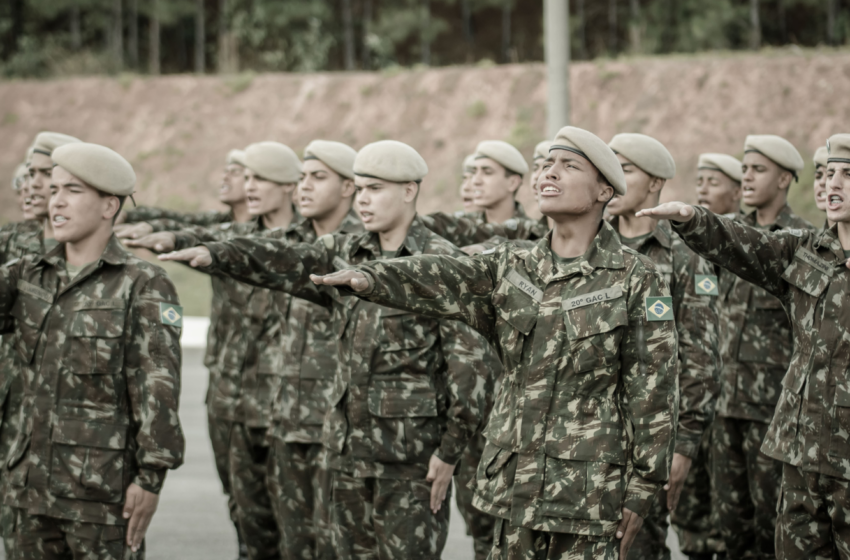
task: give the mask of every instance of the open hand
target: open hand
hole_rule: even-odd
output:
[[[159,502],[159,495],[147,491],[132,482],[126,492],[126,498],[123,510],[123,517],[128,520],[126,538],[127,545],[135,552],[139,549]]]
[[[674,452],[669,482],[663,487],[667,492],[667,504],[668,510],[672,512],[676,509],[682,489],[692,464],[693,460],[687,456]]]
[[[668,202],[652,208],[643,210],[636,213],[636,217],[650,217],[658,219],[665,219],[678,222],[688,222],[694,217],[695,213],[694,206],[680,202]]]
[[[113,230],[119,239],[137,239],[153,233],[153,226],[145,222],[138,222],[140,223],[126,224],[117,224],[113,226]]]
[[[164,253],[174,251],[176,240],[176,235],[172,232],[158,232],[136,239],[129,239],[125,241],[125,245],[129,247],[142,248],[148,249],[158,253]]]
[[[310,279],[317,285],[339,286],[347,286],[356,292],[363,292],[369,288],[369,283],[365,274],[351,270],[343,270],[326,275],[310,275]]]
[[[643,518],[625,507],[622,510],[623,517],[616,530],[616,538],[620,540],[619,558],[623,560],[627,559],[629,551],[635,539],[643,524]]]
[[[192,248],[159,255],[158,259],[162,261],[179,261],[188,262],[191,267],[207,267],[212,265],[213,261],[209,248],[202,246]]]
[[[432,483],[430,504],[432,512],[435,514],[440,510],[446,498],[447,491],[454,472],[455,466],[439,459],[436,455],[432,455],[429,462],[429,469],[425,480]]]

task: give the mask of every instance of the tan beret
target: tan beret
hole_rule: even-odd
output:
[[[476,148],[475,155],[475,159],[488,158],[495,161],[501,165],[507,170],[520,175],[524,175],[528,173],[529,169],[527,162],[520,152],[513,146],[506,142],[494,140],[480,142]]]
[[[671,154],[663,144],[650,136],[634,133],[623,133],[615,136],[608,145],[614,152],[622,155],[650,176],[666,179],[671,179],[675,176],[676,170],[675,162]]]
[[[227,155],[226,160],[226,165],[234,164],[239,165],[243,167],[247,167],[245,160],[245,151],[236,149],[232,149]]]
[[[742,162],[733,156],[717,153],[705,153],[700,155],[698,162],[698,169],[707,169],[720,171],[738,183],[742,181],[743,174],[742,169]]]
[[[35,153],[39,153],[45,155],[50,156],[55,149],[66,144],[71,143],[82,142],[78,139],[69,135],[53,132],[42,132],[37,135],[32,148]]]
[[[828,163],[850,163],[850,134],[837,134],[830,137],[827,141],[826,146],[828,150]]]
[[[465,158],[463,162],[463,174],[470,174],[475,172],[475,154],[471,154]]]
[[[16,168],[12,178],[11,186],[14,191],[20,190],[22,184],[22,180],[28,175],[28,169],[26,164],[19,164]]]
[[[393,182],[404,183],[412,181],[420,181],[428,174],[428,166],[420,154],[412,147],[401,142],[390,140],[385,140],[366,145],[358,153],[354,163],[354,173],[359,176],[370,177]]]
[[[591,132],[575,127],[568,126],[561,129],[557,134],[550,148],[550,152],[556,150],[567,150],[583,157],[591,162],[608,181],[614,189],[615,193],[622,196],[626,194],[626,186],[625,177],[620,163],[613,151],[601,139]]]
[[[549,149],[552,144],[552,141],[542,141],[537,144],[534,150],[533,156],[533,160],[542,159],[546,159],[549,154]]]
[[[304,159],[315,159],[320,161],[340,175],[346,178],[353,179],[354,175],[353,166],[357,154],[356,150],[345,144],[339,142],[322,140],[313,140],[304,150]]]
[[[829,151],[825,146],[820,146],[816,151],[813,157],[813,162],[816,167],[821,166],[826,167],[828,163]]]
[[[780,136],[772,135],[749,135],[746,139],[744,149],[745,153],[754,151],[760,153],[774,162],[781,167],[787,170],[795,173],[803,169],[805,165],[803,158],[794,146],[788,141]]]
[[[54,163],[99,191],[118,196],[130,196],[133,192],[136,180],[135,172],[129,162],[120,155],[107,147],[95,144],[78,142],[66,144],[55,149],[51,156]]]
[[[295,152],[287,146],[281,143],[269,141],[250,144],[245,150],[245,166],[262,178],[277,183],[296,183],[300,181],[301,175],[301,162]]]

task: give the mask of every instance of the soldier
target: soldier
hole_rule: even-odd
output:
[[[341,296],[335,290],[316,286],[309,279],[310,272],[327,272],[370,260],[417,254],[460,254],[454,246],[430,232],[416,215],[415,204],[428,165],[412,147],[392,140],[365,145],[354,162],[356,201],[366,232],[358,235],[342,234],[324,235],[314,244],[291,244],[278,240],[238,239],[161,256],[165,260],[185,260],[243,280],[308,299],[333,311],[334,334],[338,341],[339,363],[324,425],[323,442],[328,451],[332,480],[331,516],[335,553],[342,559],[362,557],[438,559],[447,538],[449,507],[443,507],[457,460],[489,412],[494,377],[484,360],[487,342],[460,322],[430,319]]]
[[[699,156],[696,186],[697,204],[715,213],[735,217],[740,214],[740,202],[743,195],[741,183],[743,178],[742,162],[736,158],[725,154],[713,153],[705,153]]]
[[[713,430],[712,470],[717,490],[717,505],[721,533],[730,559],[742,558],[749,554],[767,558],[773,558],[776,511],[782,469],[780,464],[759,451],[779,398],[782,379],[789,366],[792,350],[791,325],[780,301],[769,292],[727,272],[722,272],[719,281],[719,308],[721,324],[721,354],[723,365],[721,388]],[[737,218],[747,225],[770,231],[785,229],[812,229],[809,223],[793,214],[786,202],[788,190],[798,171],[804,167],[802,157],[787,140],[773,135],[747,136],[742,169],[742,200],[755,210]]]
[[[474,162],[474,153],[464,158],[462,181],[460,187],[460,194],[463,207],[463,211],[456,212],[456,216],[461,216],[467,213],[477,212],[481,209],[474,203],[474,193],[470,183],[471,178],[475,171]]]
[[[779,229],[770,231],[677,202],[664,204],[643,214],[678,222],[673,226],[689,246],[708,259],[777,296],[790,317],[793,330],[793,354],[787,374],[783,378],[777,408],[761,450],[782,463],[782,477],[776,532],[776,554],[781,560],[850,557],[850,526],[846,512],[850,509],[850,471],[847,460],[850,455],[850,431],[847,412],[850,407],[850,379],[848,366],[850,331],[846,310],[850,273],[845,267],[850,257],[850,134],[839,134],[829,139],[827,218],[835,224],[826,231],[816,232],[806,229]]]
[[[227,154],[225,167],[219,192],[219,201],[229,207],[229,211],[208,211],[191,213],[141,206],[122,212],[117,220],[116,233],[119,238],[137,239],[156,231],[174,231],[189,225],[205,227],[213,227],[225,223],[244,223],[251,220],[247,205],[245,190],[245,174],[244,151],[234,149]]]
[[[465,321],[497,342],[506,370],[495,406],[485,430],[487,445],[478,470],[474,505],[498,518],[491,559],[626,558],[632,541],[668,476],[678,399],[675,358],[677,351],[671,297],[662,277],[650,260],[621,244],[612,228],[602,220],[604,207],[614,194],[626,195],[624,174],[613,152],[596,135],[567,126],[556,135],[539,184],[541,211],[555,220],[555,229],[530,250],[509,242],[481,257],[422,256],[367,264],[328,276],[313,276],[317,284],[348,286],[361,298],[413,312]]]
[[[668,512],[677,512],[680,493],[694,461],[703,466],[706,458],[699,454],[700,445],[713,419],[714,408],[719,391],[719,359],[716,310],[717,278],[712,267],[696,255],[672,232],[669,222],[634,216],[640,210],[657,206],[665,182],[675,176],[675,162],[667,149],[655,139],[641,134],[618,134],[608,143],[620,162],[626,179],[627,191],[624,196],[616,196],[606,208],[612,217],[610,224],[619,235],[623,244],[650,258],[664,277],[671,291],[678,341],[678,369],[680,393],[678,425],[669,483],[662,489],[633,546],[630,559],[670,559],[670,552],[666,544],[668,529]],[[690,550],[691,557],[700,558],[703,551]],[[708,485],[708,479],[699,482]]]
[[[49,215],[57,246],[45,255],[27,255],[0,268],[0,314],[14,329],[24,382],[23,423],[7,462],[9,482],[5,502],[18,509],[15,533],[16,559],[92,558],[97,559],[144,558],[144,535],[154,513],[167,470],[178,467],[183,461],[184,440],[178,418],[181,309],[174,288],[162,269],[129,255],[112,235],[112,222],[125,198],[132,193],[136,177],[130,164],[113,150],[93,144],[71,143],[53,150],[51,166],[34,158],[36,173],[51,169]]]
[[[813,187],[813,192],[817,208],[822,212],[826,213],[827,203],[827,177],[826,177],[828,162],[828,151],[826,147],[821,147],[816,150],[813,160],[815,167],[815,173]],[[824,231],[830,228],[833,224],[826,218],[823,228]]]

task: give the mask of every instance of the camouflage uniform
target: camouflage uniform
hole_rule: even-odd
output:
[[[23,383],[22,425],[9,454],[6,503],[18,509],[15,547],[20,558],[66,557],[74,550],[98,559],[130,557],[124,547],[124,492],[131,482],[154,494],[161,490],[167,470],[178,467],[183,461],[184,441],[177,414],[180,385],[179,327],[182,318],[175,291],[163,270],[129,254],[113,236],[99,259],[70,280],[65,264],[63,244],[43,256],[32,255],[6,264],[0,271],[0,320],[13,327]]]
[[[776,518],[776,505],[779,495],[782,464],[759,452],[780,393],[781,381],[788,368],[793,347],[790,322],[779,300],[762,288],[751,284],[727,271],[722,271],[719,280],[719,302],[722,363],[721,389],[712,436],[712,470],[717,490],[717,504],[721,535],[730,559],[746,557],[773,558]],[[807,221],[795,216],[787,205],[767,230],[773,231],[790,228],[811,228]],[[754,211],[738,218],[742,223],[755,226],[756,220]]]
[[[488,413],[492,397],[493,370],[499,363],[482,363],[488,343],[466,326],[458,322],[434,320],[341,296],[337,290],[313,284],[308,275],[326,273],[357,263],[383,258],[377,233],[323,235],[315,244],[292,245],[277,240],[241,239],[207,245],[215,259],[213,270],[261,286],[284,291],[326,307],[332,314],[333,335],[338,341],[338,367],[331,391],[322,437],[332,474],[332,524],[335,553],[342,559],[362,556],[439,558],[447,536],[449,507],[443,507],[436,516],[429,510],[430,484],[425,482],[431,455],[454,465]],[[400,254],[459,254],[455,247],[427,230],[417,217],[411,225]]]
[[[502,520],[497,526],[492,559],[614,557],[618,546],[613,536],[625,506],[644,518],[668,476],[678,405],[676,366],[677,344],[668,287],[649,259],[621,245],[612,227],[605,222],[583,258],[558,263],[550,249],[548,235],[529,250],[509,241],[490,254],[475,258],[428,256],[369,264],[357,268],[369,276],[372,288],[358,295],[371,301],[429,315],[465,321],[497,342],[506,371],[485,434],[487,444],[478,470],[474,506]]]
[[[196,226],[206,228],[212,228],[222,224],[234,222],[234,216],[232,211],[217,211],[183,212],[147,206],[139,206],[126,211],[125,223],[132,223],[147,222],[153,227],[153,231],[174,231],[182,229],[188,226]]]
[[[793,353],[788,371],[777,386],[778,403],[761,449],[767,456],[782,462],[783,469],[776,535],[777,557],[790,559],[847,557],[850,552],[850,495],[847,490],[850,476],[850,374],[850,322],[847,317],[847,294],[850,289],[850,278],[835,227],[819,234],[803,229],[786,229],[770,232],[746,226],[697,208],[694,220],[675,227],[691,247],[709,260],[731,271],[776,297],[788,314],[793,332]]]
[[[680,402],[675,452],[697,461],[704,460],[705,455],[699,453],[701,443],[712,422],[719,389],[720,362],[718,344],[716,301],[718,280],[712,266],[695,254],[673,233],[669,221],[660,221],[652,233],[636,243],[623,243],[651,259],[663,276],[671,291],[678,339],[678,369],[680,392]],[[671,554],[665,542],[669,528],[666,490],[662,489],[631,550],[629,557],[637,560],[648,559],[669,559]],[[700,485],[687,490],[711,486],[707,476],[697,480],[692,477],[688,482]],[[690,516],[688,509],[694,505],[685,500],[676,510],[680,516]],[[706,473],[705,464],[696,463],[694,471]],[[619,219],[615,217],[610,221],[613,228],[619,232]]]

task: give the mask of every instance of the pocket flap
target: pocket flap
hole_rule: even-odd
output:
[[[599,299],[593,303],[567,310],[565,314],[565,323],[567,335],[570,340],[576,340],[611,331],[619,327],[628,325],[628,307],[624,293],[620,289],[618,297],[610,299]]]
[[[82,337],[117,338],[124,333],[125,310],[121,308],[86,308],[77,311],[74,315],[68,332],[71,336]]]
[[[795,253],[795,257],[782,274],[782,278],[813,297],[819,297],[827,287],[833,274],[832,269],[821,258],[802,247]]]
[[[19,293],[15,300],[10,313],[15,319],[23,323],[36,330],[40,329],[46,317],[52,306],[52,302],[40,297],[34,297],[30,291],[21,290],[21,283],[27,284],[34,289],[43,290],[20,280],[19,285]]]
[[[52,442],[61,444],[119,450],[125,449],[128,426],[123,425],[105,424],[93,422],[86,420],[59,418],[53,428],[51,438]]]
[[[850,383],[845,383],[836,385],[835,401],[835,405],[839,407],[850,407]]]
[[[545,438],[545,453],[551,457],[568,460],[597,461],[621,465],[626,465],[626,451],[625,432],[622,419],[615,401],[610,399],[594,397],[584,397],[570,402],[568,406],[561,409],[561,414],[551,420]]]
[[[539,311],[539,303],[529,295],[519,289],[509,282],[502,280],[493,295],[492,302],[497,309],[501,317],[514,328],[527,336],[535,326]]]
[[[437,417],[437,396],[436,391],[427,380],[403,380],[374,380],[369,388],[368,403],[369,410],[372,415],[385,418],[420,417]]]

